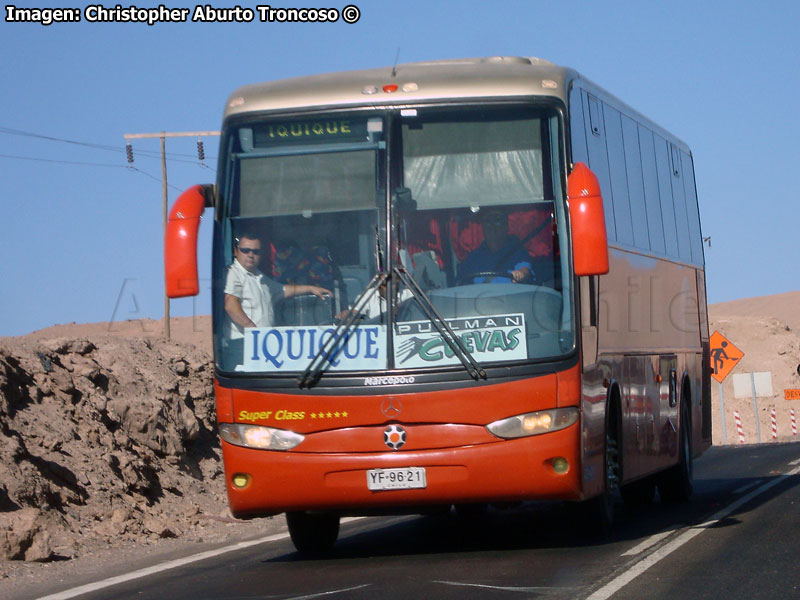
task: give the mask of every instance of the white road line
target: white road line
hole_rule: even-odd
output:
[[[144,577],[224,554],[258,545],[285,539],[289,537],[288,531],[260,538],[223,547],[213,550],[170,561],[117,576],[38,598],[37,600],[64,600]],[[342,524],[357,520],[365,517],[349,517],[341,520]]]
[[[439,580],[433,580],[433,583],[438,583],[446,585],[464,587],[469,587],[485,589],[490,589],[504,591],[523,592],[527,593],[538,592],[550,592],[554,590],[563,591],[573,590],[575,588],[563,588],[543,587],[539,586],[535,587],[509,586],[498,586],[486,584]]]
[[[629,569],[590,595],[587,600],[606,600],[638,576],[701,533],[709,527],[714,525],[754,498],[760,495],[776,485],[782,482],[788,477],[800,473],[800,466],[769,481],[750,493],[738,499],[712,516],[709,521],[701,525],[689,529],[651,554],[636,563]]]
[[[367,583],[352,587],[315,593],[289,598],[286,600],[305,600],[327,596],[331,595],[344,593],[371,586],[372,584]]]
[[[760,479],[755,481],[736,489],[733,493],[736,494],[742,493],[749,490],[758,485],[764,480]]]
[[[671,534],[684,526],[676,525],[658,533],[652,535],[636,546],[621,554],[621,556],[634,556],[640,554]]]
[[[37,600],[63,600],[89,593],[115,585],[186,565],[195,562],[253,546],[283,539],[289,537],[288,531],[261,538],[235,544],[204,552],[187,557],[170,561],[124,574],[74,588],[61,592],[41,597]]]

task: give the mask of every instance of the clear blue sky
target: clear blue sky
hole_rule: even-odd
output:
[[[126,170],[123,133],[218,130],[225,97],[239,85],[300,75],[390,65],[400,47],[400,62],[489,55],[537,56],[577,69],[686,141],[693,150],[704,235],[712,237],[712,248],[705,248],[710,303],[800,289],[798,220],[800,147],[799,1],[736,2],[472,1],[353,1],[362,12],[358,24],[233,23],[229,24],[25,24],[0,22],[0,73],[3,84],[0,115],[0,335],[19,335],[57,323],[120,320],[163,315],[161,191],[158,140],[135,142],[136,171]],[[168,140],[170,203],[190,184],[214,181],[214,170],[197,165],[195,139]],[[172,301],[172,315],[211,312],[208,289],[196,300]],[[202,227],[201,276],[209,278],[210,223]],[[348,1],[319,3],[272,3],[273,7],[306,6],[344,7]],[[205,139],[207,164],[215,168],[216,138]],[[85,143],[89,146],[18,135],[15,131]],[[194,4],[164,0],[165,6],[194,8]],[[44,6],[17,1],[17,7]],[[86,4],[57,4],[83,9]]]

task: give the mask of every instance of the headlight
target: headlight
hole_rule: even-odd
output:
[[[253,425],[224,423],[219,426],[220,437],[227,442],[234,445],[252,448],[272,450],[289,450],[300,444],[304,439],[303,435],[290,431],[268,427]]]
[[[506,439],[537,435],[560,430],[568,427],[577,422],[579,414],[578,407],[561,408],[527,413],[499,420],[487,425],[487,429],[495,436]]]

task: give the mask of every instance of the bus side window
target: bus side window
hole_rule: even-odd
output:
[[[654,252],[662,254],[666,253],[665,237],[659,188],[656,158],[653,133],[639,123],[638,127],[643,180],[644,193],[650,242],[651,248]]]
[[[597,99],[590,95],[584,93],[584,114],[588,111],[590,117],[585,124],[588,128],[586,136],[588,148],[589,161],[588,165],[597,177],[601,188],[608,241],[612,242],[617,239],[615,227],[614,212],[614,200],[611,193],[611,184],[609,175],[608,152],[602,118],[602,107]]]
[[[570,93],[570,120],[571,156],[573,164],[579,162],[589,163],[584,120],[585,119],[580,88],[574,87]]]
[[[634,243],[636,247],[646,251],[651,251],[651,244],[648,225],[648,216],[645,203],[643,173],[638,123],[623,113],[622,118],[622,125],[625,161],[629,196],[633,226]]]
[[[611,197],[613,204],[613,214],[617,241],[629,245],[634,245],[634,230],[630,205],[622,128],[621,113],[605,103],[603,109],[608,155]],[[608,198],[604,193],[603,197],[604,205]]]
[[[674,145],[670,143],[671,173],[673,201],[678,235],[678,244],[680,259],[687,262],[692,262],[692,253],[690,243],[690,238],[689,219],[687,209],[680,156],[680,152]]]
[[[654,134],[654,142],[656,158],[656,165],[663,225],[665,237],[666,252],[669,257],[679,259],[678,234],[672,192],[673,185],[671,171],[668,144],[661,136]]]

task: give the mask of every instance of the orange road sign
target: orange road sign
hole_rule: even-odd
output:
[[[710,339],[710,357],[711,361],[712,377],[721,383],[745,354],[735,346],[719,332],[715,330]]]
[[[800,400],[800,389],[785,389],[784,391],[786,400]]]

